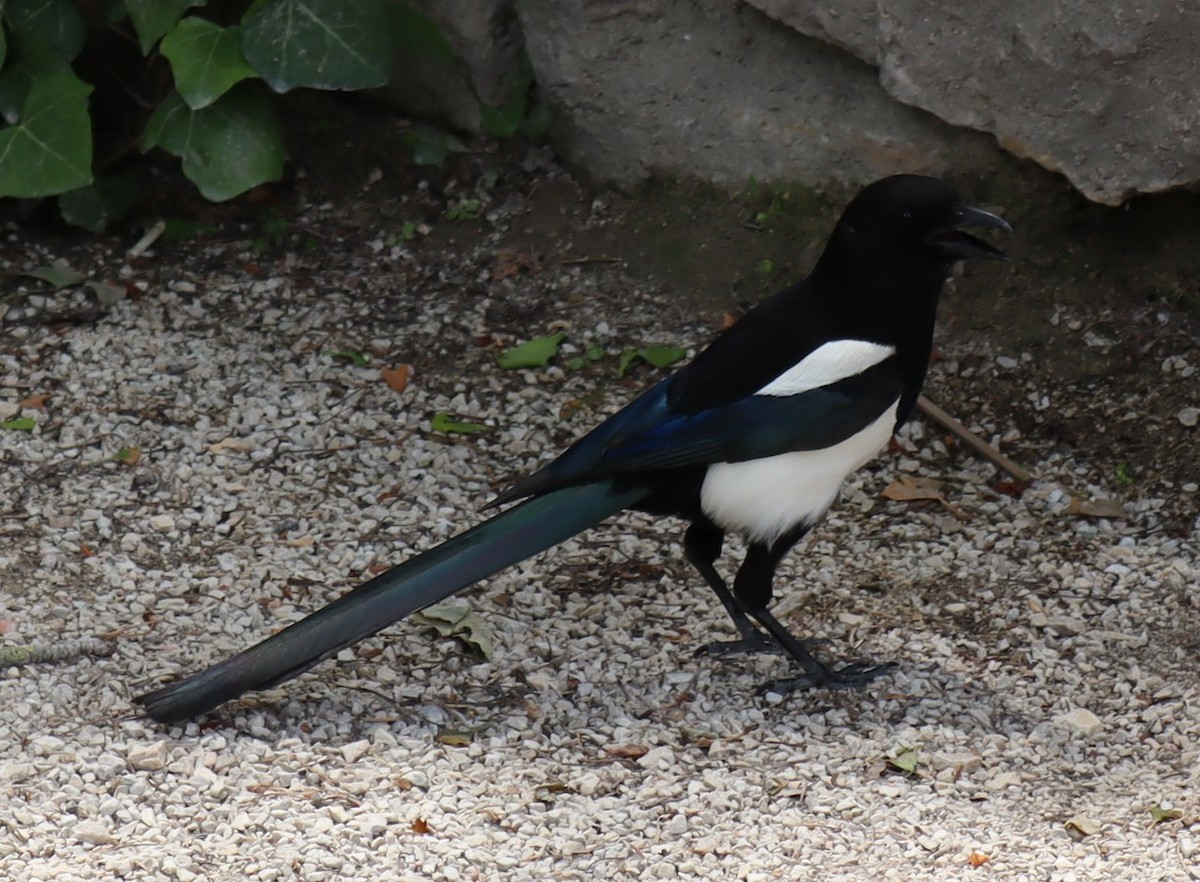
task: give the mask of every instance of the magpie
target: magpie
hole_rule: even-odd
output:
[[[810,275],[753,308],[681,369],[655,384],[552,461],[494,498],[488,508],[521,501],[439,545],[369,580],[323,608],[223,662],[134,699],[152,719],[165,723],[193,718],[249,691],[281,684],[402,618],[574,535],[627,508],[686,520],[684,553],[716,595],[738,631],[738,638],[701,648],[713,657],[742,652],[783,652],[801,670],[767,685],[771,690],[865,685],[892,665],[857,662],[834,667],[813,656],[814,641],[797,639],[769,611],[776,565],[832,506],[846,477],[877,455],[914,408],[927,371],[939,294],[954,262],[966,258],[1007,259],[1002,251],[964,230],[976,226],[1012,230],[998,215],[965,205],[952,186],[935,178],[899,174],[866,186],[845,209]],[[731,589],[715,568],[726,534],[743,536],[747,548]]]

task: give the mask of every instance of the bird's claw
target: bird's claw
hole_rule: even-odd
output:
[[[898,665],[894,662],[872,664],[864,662],[854,662],[835,670],[822,667],[822,671],[815,676],[807,673],[796,677],[780,678],[761,684],[756,691],[757,695],[761,696],[771,693],[786,695],[792,692],[818,688],[831,689],[862,688]]]
[[[693,655],[698,658],[726,658],[739,655],[754,654],[784,654],[786,649],[771,636],[758,631],[754,631],[737,640],[713,642],[700,646]],[[809,651],[832,642],[825,638],[809,638],[799,641],[805,649]]]

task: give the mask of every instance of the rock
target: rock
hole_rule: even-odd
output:
[[[1085,738],[1090,738],[1103,730],[1104,726],[1101,720],[1093,713],[1085,709],[1078,708],[1054,718],[1054,724],[1059,728]]]
[[[128,763],[134,770],[149,771],[159,771],[165,767],[167,755],[167,745],[165,741],[160,741],[147,745],[139,745],[131,748],[127,756]]]
[[[751,177],[764,182],[843,183],[855,186],[893,172],[914,171],[938,174],[991,165],[998,154],[987,138],[947,126],[927,114],[895,102],[880,88],[876,71],[843,52],[777,24],[750,7],[708,0],[661,0],[615,8],[579,0],[516,0],[516,8],[537,82],[553,110],[553,131],[558,149],[598,181],[630,188],[654,176],[696,177],[730,188],[742,188]]]
[[[1177,418],[1182,425],[1189,428],[1195,427],[1200,421],[1200,409],[1189,406],[1181,409],[1178,413]]]
[[[1196,103],[1195,47],[1200,40],[1200,7],[1164,0],[1100,6],[1077,0],[1052,5],[1026,0],[990,0],[965,6],[944,0],[915,4],[881,4],[873,0],[853,0],[837,4],[796,3],[785,0],[748,0],[753,5],[789,27],[841,47],[879,68],[879,82],[897,100],[927,110],[950,123],[992,133],[1005,149],[1065,175],[1090,200],[1116,205],[1134,194],[1161,191],[1200,179],[1200,104]]]

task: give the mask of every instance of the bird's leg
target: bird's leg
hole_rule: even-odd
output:
[[[714,562],[720,553],[724,536],[720,528],[706,520],[699,520],[692,523],[684,535],[685,556],[696,568],[717,596],[741,636],[737,640],[715,642],[703,645],[696,652],[696,656],[720,657],[748,653],[777,653],[783,651],[781,646],[756,627],[715,568]]]
[[[813,655],[812,648],[826,641],[797,639],[767,609],[772,597],[772,583],[776,567],[783,556],[808,530],[802,526],[784,535],[769,546],[761,543],[752,543],[735,580],[734,595],[741,608],[765,629],[783,649],[804,671],[803,675],[770,681],[759,688],[759,694],[770,692],[782,694],[801,689],[816,688],[862,687],[892,667],[894,663],[875,665],[860,662],[850,663],[836,669],[827,666]]]

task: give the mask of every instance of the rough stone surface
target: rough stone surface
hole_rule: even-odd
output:
[[[419,117],[436,117],[461,130],[478,131],[482,129],[480,102],[499,107],[508,103],[520,70],[521,37],[510,0],[412,0],[406,4],[436,23],[455,56],[452,60],[427,51],[399,51],[391,83],[380,92],[390,102]]]
[[[935,0],[881,4],[871,0],[856,0],[832,5],[790,0],[750,0],[751,4],[790,27],[844,48],[878,68],[882,88],[900,101],[929,111],[950,123],[993,133],[1005,149],[1062,173],[1089,199],[1115,205],[1134,194],[1164,190],[1200,179],[1200,104],[1196,103],[1195,48],[1200,42],[1200,7],[1168,0],[1132,0],[1100,5],[1078,0],[1049,4],[1028,0],[985,0],[967,5]]]
[[[776,23],[752,8],[716,2],[646,2],[617,8],[578,0],[518,0],[516,7],[537,81],[554,108],[559,145],[565,156],[602,182],[630,187],[653,176],[694,176],[727,186],[742,186],[751,175],[761,181],[842,182],[856,184],[900,170],[943,174],[984,167],[996,156],[991,140],[947,126],[928,114],[894,102],[879,86],[875,70],[844,53]]]

